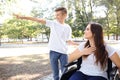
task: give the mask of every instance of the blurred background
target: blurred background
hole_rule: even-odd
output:
[[[49,28],[45,27],[45,25],[42,25],[38,23],[30,21],[17,19],[11,15],[14,13],[19,14],[25,16],[31,16],[48,19],[54,19],[54,11],[56,7],[62,6],[66,7],[68,10],[68,16],[66,20],[66,24],[67,23],[71,26],[72,30],[72,37],[75,41],[79,41],[83,40],[83,32],[88,22],[93,21],[98,22],[102,24],[104,29],[104,34],[105,40],[119,40],[120,38],[120,4],[120,0],[0,0],[0,45],[3,43],[11,43],[9,42],[16,43],[37,42],[48,42],[49,38],[50,31]]]

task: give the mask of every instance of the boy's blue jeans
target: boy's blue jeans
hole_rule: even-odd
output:
[[[61,72],[63,72],[64,68],[64,67],[67,63],[67,55],[65,54],[53,51],[50,51],[50,60],[51,66],[53,73],[54,80],[59,80],[59,60],[60,62]]]

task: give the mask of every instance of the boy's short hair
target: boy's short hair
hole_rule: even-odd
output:
[[[67,9],[64,7],[58,7],[60,8],[56,8],[55,11],[55,12],[60,11],[62,11],[63,14],[67,14]]]

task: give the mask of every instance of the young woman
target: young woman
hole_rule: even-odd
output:
[[[109,57],[113,63],[119,68],[119,73],[120,71],[120,58],[115,49],[111,47],[107,44],[106,45],[103,39],[103,30],[101,25],[97,23],[89,23],[84,32],[84,36],[87,40],[87,42],[84,42],[79,45],[78,49],[77,49],[72,53],[69,55],[68,60],[70,62],[71,62],[77,59],[82,56],[82,61],[81,68],[71,76],[69,80],[105,80],[109,79],[107,77],[107,71],[106,73],[108,62],[107,63]]]

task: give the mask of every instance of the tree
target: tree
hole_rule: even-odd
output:
[[[89,0],[65,0],[62,2],[66,4],[63,5],[65,6],[69,9],[68,10],[69,15],[68,13],[69,16],[67,20],[68,24],[70,24],[70,25],[72,28],[73,32],[71,33],[73,33],[73,37],[78,37],[82,36],[84,30],[88,22],[94,20],[93,13],[93,11],[94,3],[92,3],[96,1],[91,0],[87,1]],[[89,8],[89,10],[86,9]]]
[[[28,41],[30,39],[31,41],[33,37],[35,37],[39,32],[40,34],[40,30],[38,26],[39,26],[38,23],[33,22],[25,20],[16,19],[12,19],[7,21],[5,21],[7,22],[3,24],[5,36],[6,35],[9,37],[7,38],[16,39],[21,39],[22,40],[24,38],[28,38]]]
[[[106,30],[107,28],[106,32],[108,36],[108,40],[109,38],[109,34],[111,33],[116,35],[116,40],[118,40],[118,35],[120,35],[120,4],[119,6],[120,0],[114,0],[116,1],[112,0],[101,0],[100,3],[102,5],[103,5],[107,8],[105,12],[106,14]]]

